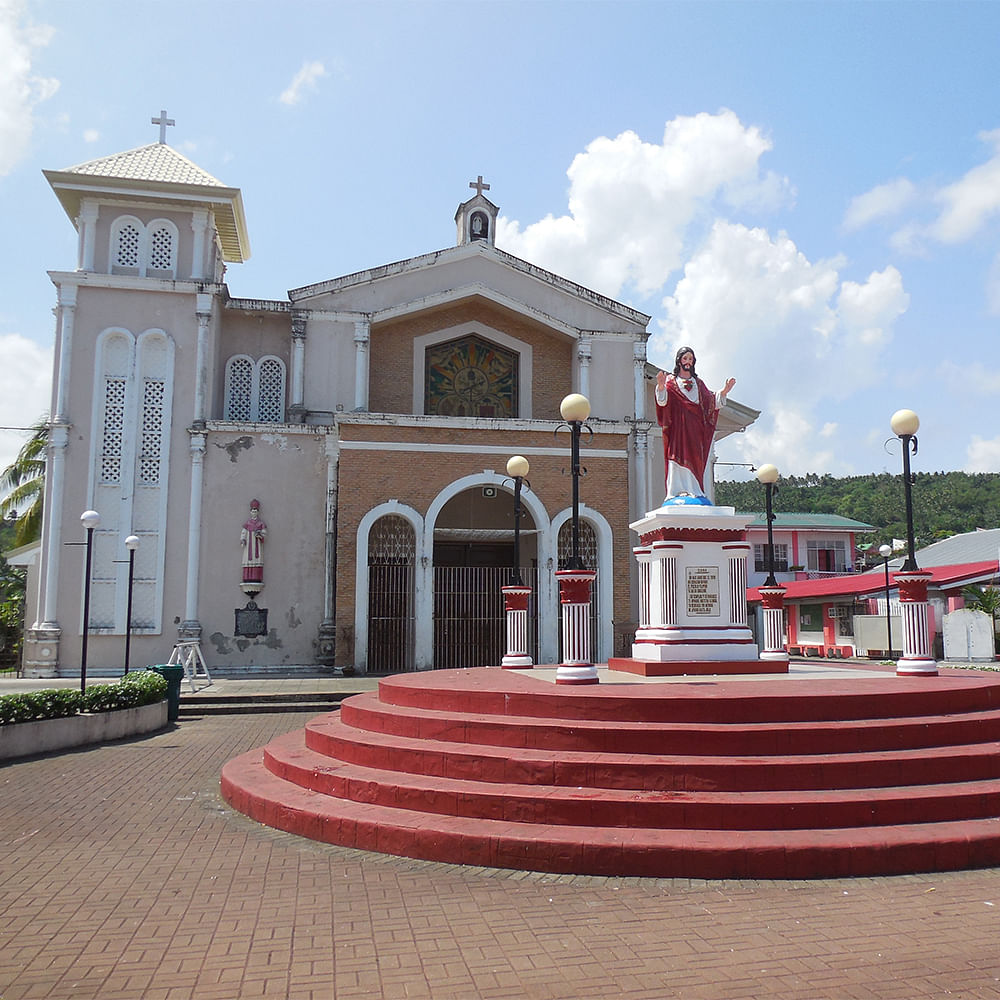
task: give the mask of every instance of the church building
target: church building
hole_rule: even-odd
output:
[[[586,395],[592,408],[581,439],[580,536],[583,565],[598,572],[592,596],[592,650],[596,663],[629,649],[637,618],[631,523],[662,502],[663,459],[652,396],[655,370],[646,360],[649,316],[505,252],[495,245],[498,210],[480,176],[457,211],[453,247],[293,289],[280,301],[230,297],[224,273],[251,255],[240,190],[226,185],[162,141],[44,175],[79,235],[76,269],[50,272],[58,302],[43,535],[30,580],[23,667],[30,676],[78,675],[86,605],[89,667],[94,672],[120,671],[127,630],[132,664],[165,663],[178,641],[197,642],[208,668],[223,674],[309,666],[377,673],[499,663],[505,649],[502,586],[511,582],[514,545],[514,483],[505,466],[515,454],[528,459],[519,525],[521,575],[530,586],[530,653],[536,664],[560,661],[559,595],[554,575],[571,552],[570,431],[560,416],[560,402],[569,392]],[[716,438],[744,429],[758,413],[727,401]],[[90,585],[86,586],[87,533],[80,516],[93,510]]]

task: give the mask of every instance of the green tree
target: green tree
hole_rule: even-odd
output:
[[[48,420],[41,420],[31,427],[31,436],[21,449],[14,461],[0,476],[0,493],[5,497],[0,503],[0,517],[7,518],[16,515],[17,525],[13,542],[16,547],[39,539],[41,532],[45,466],[45,452],[48,441]]]

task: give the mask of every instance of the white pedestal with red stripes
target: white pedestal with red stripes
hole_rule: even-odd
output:
[[[784,641],[783,600],[785,592],[785,587],[777,586],[760,586],[759,591],[761,596],[763,611],[764,641],[760,656],[761,660],[787,661],[789,657]]]
[[[501,667],[509,669],[530,669],[533,665],[531,657],[528,652],[528,602],[532,588],[521,585],[511,585],[501,588],[505,598],[506,628],[506,652],[501,661]]]
[[[746,527],[753,516],[736,514],[732,507],[680,505],[663,507],[629,526],[639,535],[640,545],[633,549],[639,564],[640,622],[632,648],[632,659],[648,662],[758,660],[758,649],[748,624],[746,596],[747,556],[751,548],[746,541]]]
[[[914,570],[898,572],[892,575],[899,591],[899,599],[903,622],[903,656],[897,662],[896,675],[913,675],[934,676],[938,674],[938,666],[932,651],[927,596],[927,584],[932,575],[929,571]]]
[[[592,661],[590,619],[591,588],[597,572],[588,570],[559,570],[554,573],[559,583],[562,618],[562,660],[557,669],[556,684],[598,684],[597,668]]]

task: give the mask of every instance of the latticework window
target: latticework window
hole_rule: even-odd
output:
[[[258,422],[281,422],[284,417],[284,366],[278,358],[264,358],[259,362]]]
[[[160,477],[161,450],[163,435],[163,406],[165,386],[161,379],[146,379],[144,383],[141,436],[139,460],[139,479],[143,484],[157,484]]]
[[[285,381],[285,365],[279,358],[268,356],[256,361],[244,354],[228,359],[226,370],[225,419],[240,422],[278,423],[284,421]]]
[[[116,483],[121,481],[121,467],[125,413],[126,380],[120,377],[109,377],[105,379],[104,404],[104,416],[100,463],[100,479],[102,483]]]
[[[149,268],[158,270],[173,272],[175,267],[175,254],[176,246],[173,229],[161,223],[151,234],[150,241]]]
[[[118,228],[115,248],[114,265],[123,268],[138,268],[140,261],[140,232],[136,225],[131,222],[127,222]]]
[[[413,526],[402,516],[391,514],[379,518],[372,527],[369,534],[369,564],[380,563],[412,564],[415,557],[415,536]]]
[[[169,463],[167,449],[170,424],[174,360],[173,341],[161,330],[150,330],[136,338],[126,329],[111,329],[97,338],[95,390],[103,393],[103,403],[92,444],[93,489],[87,503],[101,514],[101,524],[95,533],[91,579],[90,629],[120,633],[126,629],[128,582],[128,561],[123,539],[131,533],[140,536],[141,543],[136,562],[132,628],[158,633],[161,629],[163,572],[165,555],[164,534]]]

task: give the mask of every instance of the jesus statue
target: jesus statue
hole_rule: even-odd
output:
[[[730,377],[718,394],[712,393],[695,372],[696,357],[691,347],[681,347],[677,352],[672,375],[662,371],[658,372],[655,396],[658,422],[662,429],[664,451],[666,500],[677,497],[689,496],[707,502],[704,480],[719,413],[736,381]]]

